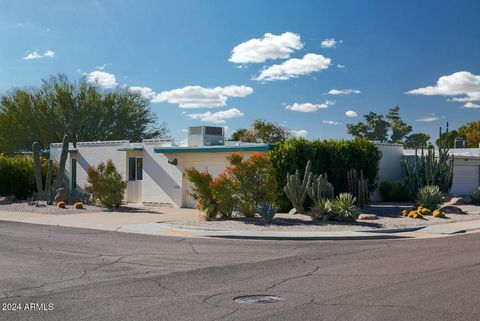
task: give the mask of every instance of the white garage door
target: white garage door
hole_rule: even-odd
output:
[[[479,186],[480,176],[479,170],[480,168],[479,166],[454,166],[453,177],[453,183],[451,192],[453,195],[457,195],[470,194],[473,190]]]
[[[225,164],[210,164],[208,165],[204,163],[187,163],[185,168],[191,168],[193,167],[200,171],[207,169],[210,174],[214,177],[216,177],[221,174],[224,170],[226,166]],[[190,194],[191,190],[190,181],[189,183],[188,178],[185,178],[186,181],[184,185],[183,194],[184,192],[183,198],[185,201],[185,207],[189,208],[193,208],[196,206],[196,202]]]

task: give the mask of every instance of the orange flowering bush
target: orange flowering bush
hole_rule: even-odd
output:
[[[277,186],[273,168],[267,155],[260,153],[255,153],[249,158],[244,158],[239,154],[234,153],[227,157],[230,164],[226,169],[226,173],[232,182],[233,190],[235,195],[236,207],[239,213],[247,217],[253,217],[255,214],[260,203],[265,202],[273,202],[275,199],[275,193]]]

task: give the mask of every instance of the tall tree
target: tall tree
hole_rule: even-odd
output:
[[[260,142],[273,144],[278,143],[285,140],[290,137],[289,131],[282,127],[273,123],[258,119],[254,121],[249,129],[239,129],[232,133],[230,140],[236,141],[249,142]]]
[[[166,135],[166,128],[164,124],[157,124],[156,115],[149,109],[149,102],[138,93],[119,88],[112,91],[103,91],[98,87],[83,80],[79,82],[70,82],[66,76],[61,74],[41,82],[41,87],[26,89],[14,89],[0,98],[0,151],[11,152],[22,150],[30,150],[33,141],[39,141],[43,148],[48,148],[50,143],[61,141],[64,134],[68,134],[74,143],[78,141],[109,140],[127,139],[133,141],[139,141],[144,138],[160,137]]]
[[[392,132],[391,135],[390,142],[395,143],[400,143],[412,130],[412,126],[405,123],[399,114],[400,106],[393,106],[389,111],[385,117],[390,121],[390,127]]]
[[[387,136],[389,125],[389,123],[385,120],[383,115],[372,112],[364,115],[365,123],[361,122],[354,124],[347,124],[347,129],[349,134],[355,137],[359,137],[368,139],[368,140],[384,142],[387,140]]]
[[[406,137],[404,143],[404,147],[406,148],[413,149],[417,149],[424,148],[428,147],[428,142],[430,138],[429,134],[423,133],[415,133]]]
[[[465,138],[467,142],[467,146],[471,148],[478,148],[480,145],[480,120],[476,121],[470,122],[464,125],[459,128],[459,134]]]
[[[359,137],[374,141],[386,142],[401,143],[406,136],[412,131],[412,127],[403,121],[399,114],[400,106],[395,106],[390,108],[386,116],[372,112],[364,115],[365,122],[359,122],[355,124],[347,124],[347,130],[349,134],[355,137]],[[391,135],[389,140],[388,137],[389,130],[391,130]]]

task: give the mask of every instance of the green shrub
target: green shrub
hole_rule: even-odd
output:
[[[402,202],[409,201],[410,198],[403,184],[394,182],[386,181],[382,181],[379,186],[379,191],[381,195],[383,201],[388,202]]]
[[[469,195],[471,196],[472,204],[479,205],[480,205],[480,187],[478,187]]]
[[[7,156],[0,153],[0,196],[5,196],[14,195],[19,199],[25,199],[31,196],[36,190],[33,157],[29,155],[27,156],[20,155],[14,156]],[[43,178],[45,178],[47,167],[47,161],[43,156],[41,159],[42,172]]]
[[[377,185],[378,167],[381,156],[380,152],[374,144],[365,139],[357,139],[349,141],[343,140],[315,140],[311,141],[301,138],[293,138],[278,144],[273,150],[269,152],[271,161],[274,168],[278,186],[276,194],[276,204],[281,212],[286,212],[291,208],[291,204],[284,192],[282,187],[286,185],[286,178],[288,173],[294,173],[298,169],[302,171],[301,176],[308,160],[312,162],[311,171],[314,173],[327,173],[329,182],[332,184],[336,192],[339,193],[347,191],[347,183],[345,178],[348,170],[352,168],[363,171],[365,178],[368,179],[370,192],[374,191]]]
[[[334,214],[333,219],[337,221],[344,222],[355,222],[358,217],[360,213],[358,209],[355,205],[356,201],[355,197],[348,193],[341,193],[332,201],[332,211]]]
[[[430,210],[431,211],[433,211],[438,208],[438,207],[442,202],[442,193],[439,188],[438,186],[433,185],[429,185],[421,188],[418,193],[417,200],[417,206],[426,208]]]
[[[324,198],[325,199],[320,199],[316,201],[315,201],[314,205],[312,209],[312,214],[313,218],[324,221],[331,221],[334,215],[332,208],[332,202],[330,199]]]
[[[119,207],[122,203],[123,197],[127,186],[127,182],[123,180],[122,176],[117,170],[111,160],[108,160],[106,165],[102,162],[96,167],[90,166],[87,172],[88,176],[87,180],[89,184],[85,188],[84,190],[92,195],[92,199],[95,204],[104,206],[109,208],[114,207]]]
[[[264,154],[258,153],[253,154],[250,158],[244,159],[240,154],[234,153],[227,157],[230,164],[226,169],[227,176],[231,179],[235,198],[237,211],[242,215],[249,217],[254,216],[260,203],[265,202],[273,202],[275,199],[275,193],[277,186],[275,177],[271,163],[268,156]]]
[[[258,205],[257,210],[258,214],[268,223],[272,222],[273,219],[277,212],[277,208],[270,202],[263,202]]]

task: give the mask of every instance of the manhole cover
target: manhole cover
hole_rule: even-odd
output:
[[[245,296],[242,296],[234,298],[234,301],[238,303],[245,304],[265,304],[276,303],[282,301],[283,299],[277,296],[273,295],[249,295]]]

